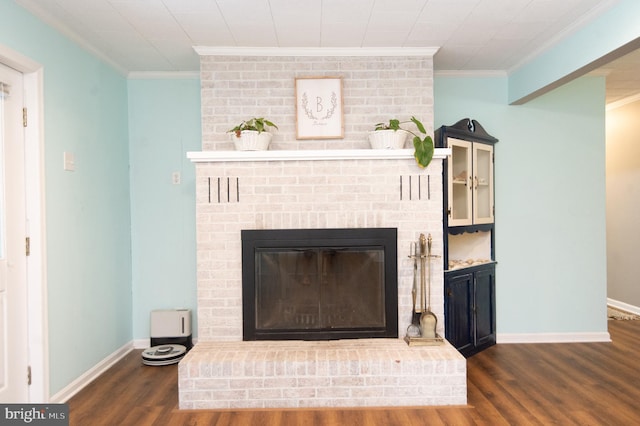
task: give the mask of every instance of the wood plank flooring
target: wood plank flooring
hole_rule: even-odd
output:
[[[68,401],[70,409],[70,425],[137,425],[215,425],[219,426],[298,425],[346,425],[350,426],[399,425],[623,425],[640,424],[640,359],[639,355],[640,321],[608,321],[613,343],[531,344],[497,345],[468,359],[468,406],[355,409],[246,410],[232,411],[178,411],[177,366],[149,367],[141,364],[140,351],[134,351]]]

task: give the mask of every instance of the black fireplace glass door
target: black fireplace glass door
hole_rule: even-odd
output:
[[[397,228],[336,228],[332,229],[270,229],[242,230],[242,290],[243,340],[317,340],[371,338],[398,338],[397,237]]]
[[[255,311],[256,331],[290,330],[294,331],[375,328],[385,328],[384,251],[382,247],[347,248],[314,247],[297,249],[285,248],[264,248],[255,250],[256,274]]]

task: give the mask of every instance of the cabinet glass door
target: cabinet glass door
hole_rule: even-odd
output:
[[[493,206],[493,146],[475,143],[473,147],[473,168],[474,172],[473,177],[473,223],[478,224],[494,223]]]
[[[459,226],[470,225],[472,222],[472,184],[473,180],[472,167],[472,145],[470,142],[452,138],[448,138],[448,146],[453,151],[448,159],[448,204],[449,208],[448,213],[448,222],[449,226]]]

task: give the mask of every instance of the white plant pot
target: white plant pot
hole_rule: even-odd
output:
[[[401,130],[393,131],[395,130],[377,130],[369,133],[369,141],[372,149],[403,149],[405,144],[406,139],[408,132]]]
[[[231,133],[231,137],[236,149],[242,151],[248,151],[267,150],[272,138],[272,134],[268,132],[259,132],[251,130],[243,130],[239,138],[235,133]]]

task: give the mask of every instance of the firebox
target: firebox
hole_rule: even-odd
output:
[[[397,228],[355,228],[351,229],[313,229],[245,230],[241,232],[242,250],[243,340],[323,340],[353,338],[398,338],[397,241]]]

